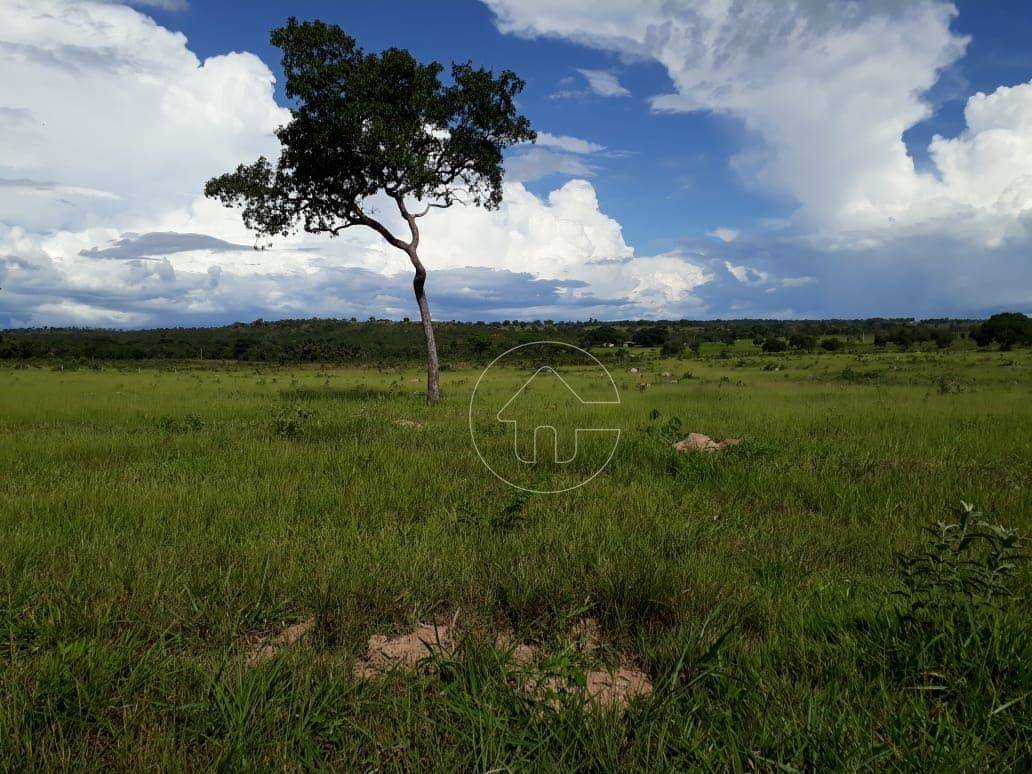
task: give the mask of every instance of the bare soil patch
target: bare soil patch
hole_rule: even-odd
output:
[[[499,634],[495,640],[496,650],[509,652],[506,664],[512,685],[518,690],[547,706],[558,707],[563,696],[580,694],[590,702],[604,708],[623,708],[634,698],[650,695],[653,687],[650,678],[626,657],[621,657],[618,664],[605,664],[600,656],[604,645],[600,626],[594,619],[588,618],[575,622],[563,638],[566,647],[576,654],[577,668],[557,669],[551,654],[539,644],[519,641],[510,633]],[[375,634],[368,638],[365,653],[356,661],[353,672],[356,679],[378,679],[395,670],[413,671],[428,657],[454,653],[458,641],[453,624],[420,623],[413,630],[393,635]],[[310,617],[258,642],[246,657],[246,665],[252,669],[299,642],[315,629],[315,617]]]
[[[261,640],[247,655],[245,662],[248,667],[252,668],[263,662],[271,659],[284,649],[293,645],[314,630],[316,622],[314,616],[287,627],[271,637]]]
[[[585,668],[580,675],[568,670],[557,671],[549,662],[549,654],[538,645],[523,643],[513,646],[510,637],[500,638],[500,649],[512,648],[509,663],[514,669],[513,682],[517,689],[546,705],[555,708],[559,707],[563,695],[581,694],[590,702],[602,708],[624,708],[635,698],[650,695],[653,689],[650,677],[623,656],[615,667],[601,663],[602,637],[598,622],[590,618],[577,621],[565,636],[572,648],[584,659]]]
[[[683,439],[674,443],[673,448],[679,453],[702,452],[708,453],[739,445],[742,440],[734,438],[727,438],[720,441],[716,441],[709,436],[701,433],[693,432]]]
[[[380,634],[373,635],[368,639],[366,655],[356,662],[354,673],[356,677],[363,679],[382,675],[394,668],[413,670],[421,660],[436,653],[449,652],[455,645],[448,625],[421,624],[413,631],[391,637]]]

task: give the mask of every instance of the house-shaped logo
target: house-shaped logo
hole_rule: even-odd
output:
[[[496,414],[497,421],[511,425],[513,452],[518,461],[527,465],[542,463],[567,464],[576,461],[582,433],[610,433],[614,435],[613,448],[620,436],[620,428],[565,426],[570,423],[555,423],[554,417],[584,405],[615,404],[620,403],[618,395],[612,400],[586,400],[551,366],[542,366],[535,371],[509,399]],[[553,419],[542,419],[542,407],[533,405],[541,399],[548,399],[548,409],[544,409],[545,413],[553,413]],[[554,400],[557,396],[558,404]]]
[[[519,490],[541,494],[565,493],[596,479],[612,461],[620,440],[620,394],[613,377],[595,355],[566,341],[536,341],[517,345],[497,356],[480,374],[469,400],[469,424],[471,443],[478,458],[495,477]]]

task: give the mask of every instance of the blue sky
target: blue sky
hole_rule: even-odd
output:
[[[1024,2],[777,3],[759,0],[725,12],[692,0],[594,3],[583,0],[449,0],[439,3],[234,2],[159,0],[128,7],[112,3],[0,0],[0,75],[9,70],[0,92],[0,123],[7,114],[17,152],[0,160],[0,326],[46,324],[155,325],[314,315],[407,316],[403,262],[372,241],[281,243],[260,262],[238,249],[215,250],[198,235],[233,246],[250,240],[236,222],[196,198],[206,176],[275,149],[268,132],[285,114],[277,51],[268,45],[268,32],[289,14],[337,23],[369,50],[406,47],[422,60],[463,60],[516,71],[527,83],[520,108],[552,141],[510,153],[506,209],[495,217],[448,213],[432,231],[430,298],[439,295],[438,317],[682,317],[979,316],[1005,308],[1029,309],[1032,281],[1032,9]],[[94,167],[78,158],[25,161],[34,149],[60,141],[58,120],[65,120]],[[191,117],[177,135],[167,136],[170,101]],[[271,95],[262,94],[265,67],[277,80]],[[365,276],[358,294],[338,278]],[[10,80],[47,85],[32,92],[9,85]],[[119,244],[118,259],[97,257]],[[505,295],[487,292],[493,279]],[[82,50],[100,52],[84,64]],[[35,206],[49,196],[55,208]]]
[[[268,31],[291,15],[337,23],[369,51],[401,46],[425,61],[472,61],[494,69],[513,69],[528,83],[520,104],[537,128],[557,134],[586,138],[629,155],[599,160],[600,169],[594,181],[603,209],[622,223],[628,241],[644,252],[668,250],[685,237],[700,237],[717,225],[745,228],[765,218],[787,217],[794,208],[793,202],[752,192],[729,167],[728,160],[747,140],[746,132],[737,120],[706,114],[654,115],[645,99],[671,89],[671,80],[662,66],[653,62],[621,63],[620,56],[560,39],[527,39],[498,32],[491,9],[477,1],[374,3],[305,2],[265,2],[196,2],[182,11],[147,10],[165,26],[183,32],[200,58],[242,49],[258,54],[279,77],[278,50],[268,44]],[[941,74],[940,84],[929,93],[936,112],[904,136],[915,159],[925,160],[927,144],[935,133],[953,137],[963,129],[963,107],[970,94],[1030,80],[1032,73],[1032,7],[1020,0],[992,2],[960,2],[952,30],[973,39],[965,55]],[[575,101],[550,98],[565,88],[584,89],[578,69],[618,70],[620,83],[633,94],[628,100],[586,96]],[[532,184],[532,190],[546,193],[554,178]],[[285,104],[280,77],[276,96]],[[568,88],[562,79],[574,80]]]

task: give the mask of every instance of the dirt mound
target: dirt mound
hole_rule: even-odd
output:
[[[356,663],[354,671],[356,678],[366,678],[379,676],[395,668],[413,670],[422,659],[432,654],[450,651],[455,646],[448,625],[420,624],[416,629],[410,632],[390,637],[380,634],[376,634],[370,637],[367,643],[367,654]]]
[[[589,702],[604,708],[623,708],[634,698],[650,695],[653,686],[648,675],[623,658],[615,667],[601,663],[603,640],[600,625],[593,619],[588,618],[573,623],[563,639],[581,668],[556,670],[549,662],[550,656],[540,645],[519,641],[510,633],[500,634],[495,641],[497,650],[509,652],[506,664],[512,686],[546,706],[559,707],[563,696],[582,694]],[[411,672],[428,656],[453,653],[457,641],[453,624],[421,624],[411,631],[395,635],[373,634],[367,641],[366,653],[356,662],[353,674],[358,679],[372,679],[382,677],[395,668]],[[312,632],[317,622],[313,617],[287,627],[279,632],[258,642],[246,657],[246,665],[251,669],[271,659]]]
[[[679,453],[700,452],[712,452],[721,450],[725,448],[738,445],[741,443],[740,439],[728,438],[718,442],[713,440],[710,436],[700,433],[693,432],[683,439],[673,444],[673,448]]]
[[[500,638],[501,649],[511,649],[509,664],[516,673],[514,683],[520,691],[553,708],[559,708],[562,695],[581,693],[591,702],[603,708],[624,708],[632,699],[651,694],[652,684],[648,675],[628,662],[623,661],[614,668],[598,663],[603,642],[598,622],[591,618],[578,621],[571,627],[566,636],[569,645],[591,667],[583,670],[583,685],[574,672],[556,672],[548,665],[548,655],[537,645],[521,643],[513,647],[511,637]]]
[[[645,673],[632,666],[622,665],[612,671],[597,669],[586,674],[586,693],[594,701],[603,707],[625,706],[634,698],[651,695],[653,687],[651,681]]]
[[[294,644],[315,629],[315,618],[311,617],[301,622],[291,625],[269,638],[262,640],[248,653],[245,662],[248,667],[252,668],[265,661],[272,659],[281,650]]]

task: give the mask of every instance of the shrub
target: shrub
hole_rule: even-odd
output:
[[[177,419],[170,416],[162,417],[157,421],[157,425],[160,430],[170,433],[178,433],[195,432],[203,429],[204,423],[202,419],[195,414],[188,414],[182,419]]]
[[[1016,574],[1018,562],[1026,558],[1021,552],[1022,540],[1016,530],[986,522],[972,504],[962,501],[955,522],[940,522],[926,531],[931,535],[921,550],[913,554],[898,555],[897,561],[902,587],[897,593],[905,599],[904,619],[912,621],[930,618],[940,622],[945,618],[970,621],[979,611],[987,607],[997,607],[1001,601],[1012,595],[1009,584]]]
[[[955,521],[940,522],[928,530],[930,536],[917,551],[897,557],[899,587],[894,593],[903,603],[882,625],[873,626],[876,639],[866,642],[861,658],[891,684],[906,688],[911,695],[910,712],[919,711],[928,727],[940,727],[941,718],[979,739],[991,739],[991,747],[1006,751],[1005,760],[1026,746],[1028,683],[1027,667],[1030,645],[1026,613],[1013,591],[1023,543],[1016,530],[986,522],[971,504],[962,503]]]
[[[279,406],[273,411],[272,422],[272,429],[275,434],[285,438],[298,438],[310,424],[315,415],[314,411],[295,406],[293,407]]]

